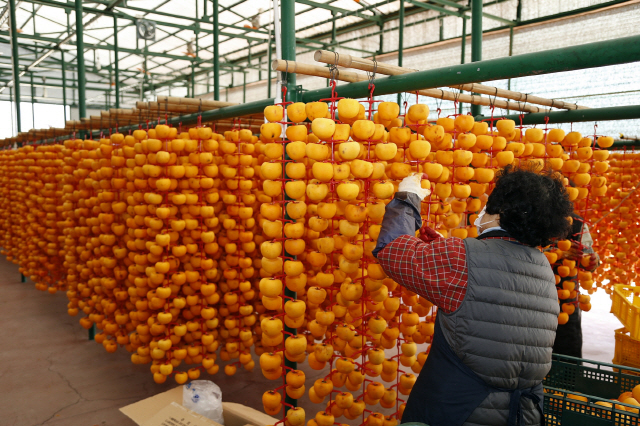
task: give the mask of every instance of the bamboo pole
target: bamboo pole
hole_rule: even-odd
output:
[[[119,118],[125,118],[129,120],[138,120],[138,112],[142,112],[143,117],[156,112],[155,103],[153,102],[146,103],[142,102],[137,102],[139,109],[132,114],[124,115],[120,115]],[[243,127],[252,121],[257,121],[259,124],[251,124],[251,127],[259,128],[265,118],[261,115],[254,115],[256,116],[243,117],[240,126]],[[111,120],[115,125],[116,115],[110,110],[109,112],[103,111],[101,113],[103,118]],[[222,124],[223,125],[233,125],[233,120],[216,120],[216,125]],[[160,113],[164,112],[161,107]],[[168,112],[172,112],[170,107]],[[149,105],[141,105],[143,104],[151,104]],[[175,114],[170,114],[168,115],[172,116]],[[146,106],[146,109],[141,108]],[[193,112],[197,112],[197,108],[196,110]],[[191,112],[190,110],[185,112]]]
[[[477,105],[490,106],[492,105],[499,108],[514,110],[525,112],[544,112],[547,110],[532,105],[506,101],[499,99],[492,99],[485,97],[467,94],[461,94],[439,89],[423,89],[418,91],[419,95],[445,100],[462,102]],[[272,68],[278,71],[287,72],[288,66],[288,72],[327,78],[331,78],[331,72],[329,68],[321,66],[282,60],[274,60],[272,63]],[[336,80],[348,82],[356,82],[369,80],[366,75],[343,69],[337,69],[334,76]]]
[[[200,111],[209,111],[221,108],[220,106],[206,105],[201,106],[198,104],[179,104],[168,102],[169,103],[161,102],[139,102],[135,103],[138,110],[146,111],[150,111],[153,113],[161,113],[165,111],[182,114],[183,113],[196,113]],[[264,118],[263,114],[254,114],[243,118],[247,118],[263,120]],[[182,99],[180,98],[169,98],[172,99]]]
[[[199,106],[197,105],[184,104],[180,104],[164,102],[145,102],[137,101],[136,104],[136,108],[140,110],[151,110],[156,111],[160,113],[167,112],[186,113],[191,113],[201,111],[217,109],[220,107]]]
[[[367,71],[387,75],[398,75],[416,72],[417,70],[384,63],[378,62],[341,53],[336,55],[333,51],[319,50],[314,55],[314,59],[319,62]],[[527,103],[562,109],[588,109],[588,107],[582,106],[576,104],[529,95],[518,92],[498,88],[475,83],[468,83],[449,87],[458,89]]]
[[[206,100],[194,98],[184,98],[165,96],[157,96],[157,103],[167,103],[181,105],[193,105],[197,107],[202,105],[202,108],[213,109],[237,105],[237,103],[226,102],[211,100]]]

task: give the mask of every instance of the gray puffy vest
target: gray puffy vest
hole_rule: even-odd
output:
[[[513,389],[531,388],[541,382],[549,371],[559,309],[553,272],[545,256],[536,249],[500,239],[480,240],[469,238],[464,240],[467,255],[468,285],[464,301],[456,311],[450,314],[438,313],[446,340],[458,357],[489,385],[500,388]],[[509,411],[509,394],[505,392],[490,393],[467,420],[465,426],[506,424]],[[539,425],[541,418],[531,399],[522,398],[525,425]]]

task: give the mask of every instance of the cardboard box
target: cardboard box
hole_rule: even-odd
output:
[[[183,398],[181,385],[170,390],[119,409],[140,426],[220,426],[219,424],[181,406]],[[252,408],[237,403],[223,402],[223,415],[226,426],[259,426],[274,425],[278,420]]]

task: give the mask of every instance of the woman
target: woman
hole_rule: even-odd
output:
[[[552,265],[553,271],[557,274],[558,267],[563,265],[563,259],[575,261],[579,268],[585,271],[592,272],[598,267],[600,263],[599,256],[594,251],[592,247],[593,241],[587,224],[582,217],[575,213],[572,215],[573,221],[572,228],[568,238],[571,242],[572,246],[568,251],[564,251],[561,257],[556,263]],[[567,303],[575,303],[575,309],[566,323],[558,325],[556,332],[556,338],[553,347],[553,353],[582,358],[582,350],[583,340],[581,324],[581,309],[577,303],[578,297],[571,299],[566,299],[560,300],[560,304]],[[580,291],[577,275],[561,278],[559,283],[556,286],[558,290],[563,289],[565,282],[571,282],[575,283],[575,288]],[[556,244],[553,248],[557,248]],[[586,256],[587,260],[583,260]]]
[[[429,356],[408,400],[401,422],[423,422],[431,426],[490,425],[539,425],[543,422],[542,407],[543,392],[541,383],[551,366],[551,357],[559,310],[553,270],[546,258],[537,247],[549,245],[555,238],[565,238],[570,228],[568,217],[572,212],[572,206],[560,177],[550,172],[538,173],[509,166],[498,174],[495,188],[475,223],[479,235],[476,239],[442,238],[433,230],[425,227],[426,242],[413,236],[421,226],[420,202],[431,192],[420,188],[420,176],[411,176],[403,180],[394,199],[387,207],[374,254],[387,274],[401,285],[433,302],[438,308],[434,337]]]

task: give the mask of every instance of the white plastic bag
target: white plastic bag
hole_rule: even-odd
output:
[[[205,380],[195,380],[183,386],[183,406],[192,411],[208,418],[224,426],[221,388],[211,381]]]

